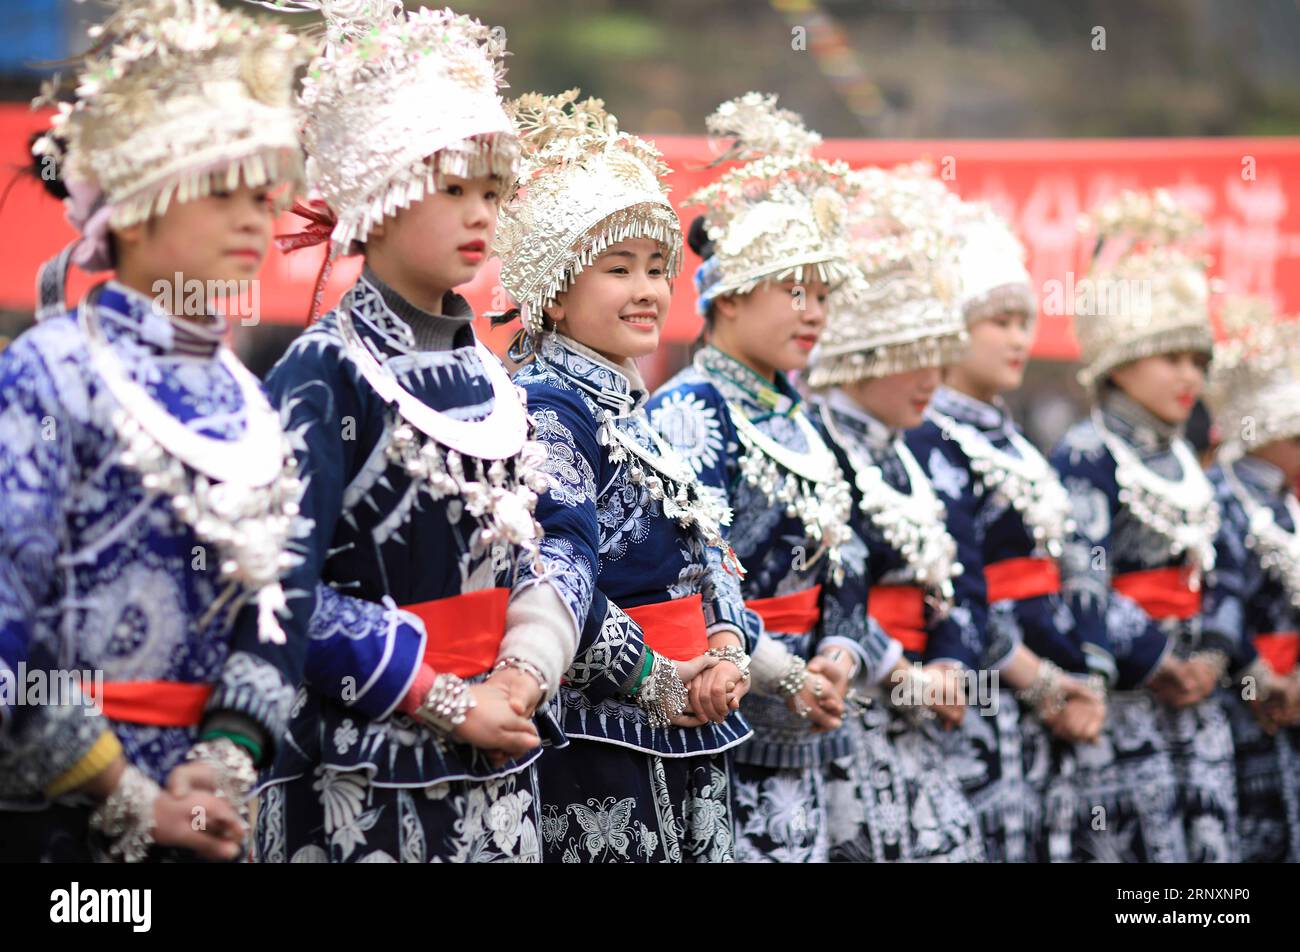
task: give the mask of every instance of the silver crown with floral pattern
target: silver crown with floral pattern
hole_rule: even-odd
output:
[[[555,96],[528,94],[508,104],[507,112],[518,124],[524,160],[515,195],[503,210],[493,248],[502,260],[500,281],[519,306],[526,331],[535,336],[543,331],[543,309],[610,245],[631,238],[651,238],[663,248],[666,274],[675,277],[681,266],[682,232],[663,180],[670,170],[653,144],[618,129],[617,118],[607,112],[602,101],[591,97],[579,103],[577,88]]]
[[[1177,203],[1169,192],[1158,189],[1147,192],[1127,191],[1100,206],[1081,222],[1081,230],[1095,234],[1096,248],[1088,278],[1079,283],[1074,308],[1074,327],[1081,351],[1080,383],[1088,388],[1105,379],[1110,370],[1128,362],[1160,354],[1188,351],[1212,354],[1213,338],[1209,317],[1208,260],[1193,247],[1194,238],[1204,227],[1197,214]]]
[[[284,27],[221,8],[214,0],[112,0],[110,17],[88,30],[95,45],[78,60],[75,96],[72,102],[57,102],[58,77],[45,85],[34,106],[58,103],[49,134],[38,139],[32,149],[37,156],[61,157],[61,175],[74,197],[82,187],[100,194],[95,207],[109,209],[108,225],[125,228],[165,212],[169,205],[208,195],[215,188],[231,189],[241,183],[253,187],[301,178],[301,162],[292,92],[294,70],[307,57],[307,47]]]
[[[1207,398],[1225,446],[1244,451],[1278,440],[1300,436],[1300,319],[1279,314],[1267,300],[1251,297],[1234,297],[1225,301],[1219,315],[1224,337],[1215,346],[1214,361]]]
[[[849,210],[853,260],[858,269],[846,284],[830,295],[828,326],[813,354],[808,379],[813,388],[823,388],[930,367],[943,366],[959,359],[968,341],[959,298],[960,287],[954,225],[960,214],[960,200],[935,177],[929,163],[919,162],[890,169],[868,168],[853,172],[860,190]]]
[[[721,296],[749,293],[762,282],[792,279],[802,283],[816,277],[834,287],[851,275],[846,240],[846,203],[856,189],[847,164],[813,158],[812,152],[822,138],[805,127],[799,115],[776,107],[776,96],[751,92],[721,104],[706,122],[712,136],[733,140],[715,164],[733,159],[746,163],[723,174],[718,181],[692,194],[687,204],[702,206],[713,253],[699,268],[695,277],[698,311],[705,315],[712,301]]]
[[[1003,313],[1023,315],[1032,326],[1037,316],[1037,303],[1025,263],[1025,250],[1007,221],[985,202],[963,202],[956,228],[959,243],[957,265],[960,287],[960,304],[967,326]]]
[[[337,216],[331,237],[331,254],[347,254],[353,242],[363,242],[378,223],[436,191],[445,175],[472,178],[497,174],[508,184],[515,178],[519,157],[517,139],[498,90],[504,87],[505,32],[448,9],[405,10],[401,0],[268,0],[264,5],[284,11],[317,11],[326,18],[326,39],[320,54],[310,63],[299,100],[306,114],[302,139],[308,155],[308,182]]]

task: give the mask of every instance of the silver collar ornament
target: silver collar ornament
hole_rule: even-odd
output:
[[[660,502],[665,517],[676,520],[681,527],[695,530],[705,545],[718,548],[722,552],[726,568],[742,578],[745,571],[722,533],[722,528],[731,524],[733,511],[717,498],[703,491],[690,464],[682,460],[648,423],[645,428],[656,449],[652,453],[618,426],[619,420],[628,419],[627,415],[618,416],[603,408],[599,415],[598,443],[606,448],[609,461],[616,464],[628,463],[628,475],[633,484],[645,488],[653,499]]]
[[[747,484],[759,490],[770,505],[783,505],[787,516],[800,518],[807,539],[818,547],[804,567],[814,565],[824,554],[828,559],[830,580],[838,585],[843,577],[841,549],[852,537],[849,521],[852,505],[852,495],[834,456],[800,407],[794,407],[787,416],[802,433],[807,450],[803,452],[792,449],[765,435],[749,418],[744,408],[732,399],[727,399],[728,411],[744,450],[738,462],[739,473]],[[694,366],[709,379],[725,381],[727,385],[746,391],[746,385],[737,380],[733,372],[738,365],[732,358],[717,356],[718,352],[706,348],[697,353]]]
[[[385,452],[388,460],[401,466],[435,500],[456,496],[464,500],[465,510],[482,527],[477,541],[485,547],[501,544],[520,547],[528,558],[537,559],[543,531],[534,514],[538,496],[549,488],[549,479],[543,469],[546,458],[545,448],[532,439],[524,392],[515,386],[495,356],[480,343],[475,346],[493,391],[493,411],[483,420],[463,422],[429,407],[404,388],[390,370],[368,348],[357,333],[347,312],[341,309],[336,312],[344,347],[361,375],[377,394],[395,410],[401,422],[393,428]]]
[[[1293,610],[1300,612],[1300,531],[1288,531],[1278,524],[1270,508],[1259,504],[1237,476],[1232,461],[1224,459],[1223,470],[1234,495],[1243,507],[1249,520],[1249,529],[1244,543],[1259,558],[1262,568],[1280,583]],[[1284,504],[1290,513],[1293,524],[1300,529],[1300,503],[1292,493],[1287,492]]]
[[[1054,558],[1060,558],[1066,536],[1074,529],[1069,497],[1052,467],[1030,442],[1008,426],[1007,435],[1020,455],[1016,456],[997,447],[976,428],[932,409],[928,412],[946,437],[954,440],[969,460],[973,471],[987,492],[993,493],[1008,503],[1019,515],[1032,536],[1035,546]]]
[[[215,546],[220,558],[220,578],[228,584],[198,623],[203,629],[221,609],[229,606],[227,627],[250,595],[257,598],[259,641],[284,645],[286,638],[276,616],[288,609],[279,578],[300,560],[287,549],[299,507],[301,488],[296,461],[277,414],[265,398],[256,379],[225,347],[219,348],[217,359],[239,386],[246,415],[245,435],[233,441],[208,437],[185,426],[158,403],[129,374],[97,323],[93,302],[83,299],[77,310],[79,323],[88,345],[92,365],[118,405],[109,420],[123,448],[117,461],[137,474],[147,492],[169,496],[174,513],[203,541]]]
[[[838,585],[843,577],[841,549],[851,538],[849,520],[852,504],[851,490],[844,478],[833,455],[801,409],[797,409],[789,416],[804,436],[809,451],[802,453],[791,449],[764,435],[737,404],[729,402],[728,408],[745,451],[739,461],[739,473],[748,484],[763,493],[770,505],[783,504],[787,516],[799,518],[807,538],[819,547],[804,567],[813,565],[824,553],[829,560],[831,581]]]
[[[1092,416],[1096,429],[1115,460],[1120,502],[1137,521],[1168,542],[1171,557],[1185,556],[1191,569],[1190,583],[1193,590],[1199,589],[1203,575],[1213,570],[1216,558],[1215,541],[1220,525],[1220,516],[1212,485],[1202,471],[1198,461],[1185,442],[1175,437],[1170,444],[1170,449],[1179,464],[1182,475],[1177,481],[1166,479],[1147,466],[1125,440],[1110,431],[1099,412],[1094,410]]]
[[[890,546],[902,555],[916,582],[926,590],[928,603],[941,618],[950,611],[954,597],[953,579],[963,573],[963,567],[956,558],[957,546],[945,523],[946,509],[934,491],[923,469],[901,439],[896,438],[891,447],[902,463],[910,485],[910,492],[904,493],[889,485],[881,468],[861,455],[840,430],[829,407],[822,402],[819,413],[830,437],[849,457],[853,466],[855,483],[862,496],[859,507],[871,520]]]

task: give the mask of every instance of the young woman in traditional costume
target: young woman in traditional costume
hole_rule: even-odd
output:
[[[1222,523],[1216,546],[1216,567],[1206,592],[1204,625],[1235,642],[1231,663],[1232,684],[1220,696],[1231,721],[1235,749],[1238,792],[1238,862],[1300,862],[1300,732],[1294,726],[1300,711],[1300,680],[1295,672],[1300,625],[1300,507],[1295,494],[1300,475],[1300,323],[1274,313],[1267,301],[1236,298],[1223,306],[1222,321],[1227,337],[1216,346],[1209,396],[1222,442],[1210,476],[1221,507]]]
[[[1222,708],[1210,697],[1224,671],[1235,640],[1203,626],[1201,583],[1214,566],[1220,512],[1212,488],[1180,430],[1201,391],[1212,348],[1205,263],[1188,245],[1200,222],[1164,192],[1126,193],[1096,211],[1097,254],[1075,304],[1075,326],[1082,353],[1081,379],[1094,400],[1090,418],[1071,429],[1050,456],[1072,501],[1074,522],[1061,563],[1062,584],[1075,618],[1076,639],[1091,669],[1105,676],[1110,687],[1107,722],[1098,743],[1075,745],[1075,858],[1096,861],[1230,861],[1233,855],[1236,805],[1231,734]]]
[[[285,633],[281,576],[291,563],[300,485],[291,447],[258,383],[223,343],[226,327],[214,297],[255,277],[270,240],[276,195],[291,196],[302,170],[290,90],[301,47],[287,32],[202,0],[121,0],[79,66],[77,92],[35,147],[43,179],[65,189],[68,216],[80,237],[40,273],[38,322],[0,355],[0,512],[0,687],[26,689],[35,674],[62,689],[37,701],[5,690],[0,713],[0,849],[6,859],[77,860],[231,859],[239,855],[247,823],[240,816],[258,767],[275,755],[302,667],[306,640]],[[96,284],[70,312],[62,300],[69,262],[89,271],[115,270],[115,279]]]
[[[561,689],[562,724],[571,744],[541,759],[544,851],[548,862],[721,862],[735,859],[728,752],[751,734],[737,709],[748,688],[748,650],[739,565],[721,533],[731,513],[651,428],[644,407],[649,395],[634,361],[655,351],[681,259],[682,233],[662,180],[668,170],[651,144],[621,131],[598,99],[577,102],[577,89],[556,97],[525,96],[511,105],[521,130],[526,162],[519,193],[506,209],[498,243],[504,284],[525,323],[511,355],[528,363],[514,377],[526,392],[553,486],[539,503],[544,577],[563,579],[567,607],[584,626],[577,654]]]
[[[944,736],[948,760],[979,817],[989,861],[1023,862],[1049,859],[1044,799],[1073,740],[1095,741],[1105,717],[1104,693],[1086,684],[1087,664],[1072,635],[1073,618],[1061,595],[1058,561],[1069,522],[1070,502],[1051,465],[1020,432],[1001,398],[1021,386],[1038,308],[1023,261],[1023,250],[1005,222],[985,205],[962,204],[955,229],[960,304],[970,342],[962,358],[946,368],[921,426],[907,433],[908,447],[923,465],[945,505],[947,527],[964,570],[953,582],[986,646],[980,666],[998,672],[1000,685],[995,716],[966,716],[959,731]]]
[[[561,739],[546,706],[573,654],[577,629],[553,582],[517,586],[520,564],[536,557],[540,531],[531,511],[546,481],[523,403],[500,361],[475,338],[469,305],[452,289],[474,278],[491,246],[499,212],[517,170],[518,142],[498,94],[504,50],[501,35],[468,16],[369,5],[349,18],[326,4],[327,44],[309,69],[302,94],[310,185],[319,195],[305,242],[328,239],[328,258],[361,250],[367,266],[337,307],[302,334],[268,376],[268,386],[288,423],[308,482],[302,510],[313,523],[304,562],[292,577],[292,628],[310,641],[305,681],[258,812],[257,857],[266,862],[541,861],[535,762],[542,739]]]

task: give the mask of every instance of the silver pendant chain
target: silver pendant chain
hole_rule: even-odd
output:
[[[1246,512],[1249,522],[1249,530],[1244,543],[1259,559],[1264,570],[1281,584],[1293,610],[1300,612],[1300,503],[1289,490],[1283,501],[1298,531],[1288,531],[1278,524],[1270,508],[1257,502],[1238,477],[1231,461],[1223,460],[1223,468],[1233,493]]]
[[[493,388],[493,412],[483,421],[462,421],[430,408],[403,387],[394,375],[367,349],[344,309],[336,312],[345,349],[368,384],[395,411],[400,421],[391,431],[384,455],[436,501],[449,497],[462,498],[466,511],[480,527],[475,543],[485,548],[500,544],[519,547],[530,561],[539,558],[542,529],[534,514],[538,496],[549,489],[545,447],[531,439],[532,426],[527,416],[525,392],[513,384],[492,353],[478,343],[480,361]]]
[[[301,488],[296,459],[275,410],[271,408],[253,375],[224,347],[218,348],[217,359],[238,385],[246,415],[245,436],[232,440],[209,438],[183,425],[132,379],[103,332],[94,313],[94,299],[81,301],[77,318],[86,339],[93,367],[118,405],[109,418],[122,449],[117,461],[138,475],[145,490],[169,497],[173,512],[196,536],[218,550],[220,577],[227,586],[198,623],[204,629],[222,608],[228,608],[227,628],[248,597],[255,595],[259,606],[259,640],[283,645],[286,639],[276,617],[288,608],[279,578],[301,560],[286,548],[299,510]]]
[[[1220,517],[1212,486],[1189,447],[1181,439],[1174,439],[1169,446],[1181,469],[1181,477],[1176,481],[1166,479],[1147,466],[1126,442],[1107,428],[1100,413],[1093,411],[1093,422],[1115,460],[1120,502],[1138,522],[1168,542],[1171,558],[1186,556],[1191,568],[1190,584],[1194,590],[1198,589],[1203,575],[1213,570],[1216,556],[1214,543],[1220,526]]]
[[[946,436],[956,441],[986,491],[996,494],[1019,514],[1035,545],[1053,558],[1060,558],[1066,537],[1074,528],[1069,497],[1051,465],[1030,442],[1012,429],[1007,434],[1021,456],[1015,456],[997,447],[978,429],[932,409],[930,413]]]
[[[904,493],[889,485],[880,466],[867,460],[854,448],[835,422],[830,408],[823,403],[820,409],[821,417],[831,438],[849,457],[853,464],[855,484],[862,495],[859,507],[870,519],[889,545],[902,555],[917,583],[926,589],[931,606],[942,616],[950,610],[954,599],[953,580],[964,571],[957,557],[957,545],[945,524],[946,508],[934,491],[924,470],[901,439],[895,438],[890,448],[898,455],[908,477],[910,492]]]

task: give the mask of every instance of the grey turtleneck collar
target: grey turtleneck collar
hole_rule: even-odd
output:
[[[432,314],[413,305],[379,278],[367,265],[363,272],[363,278],[379,291],[387,308],[411,328],[416,351],[438,351],[473,345],[474,337],[471,326],[474,315],[467,301],[461,296],[449,290],[442,299],[442,314]]]

